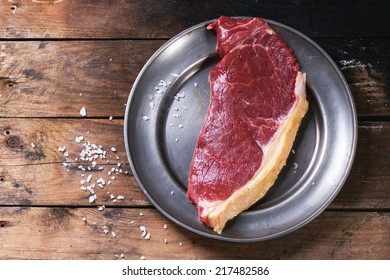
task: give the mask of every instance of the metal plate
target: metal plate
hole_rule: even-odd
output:
[[[309,110],[300,128],[291,154],[276,183],[262,200],[227,224],[222,234],[218,235],[199,221],[196,207],[188,202],[186,195],[189,167],[198,136],[206,115],[210,96],[208,78],[210,70],[219,60],[215,52],[216,38],[214,31],[207,31],[205,27],[209,22],[204,22],[182,32],[163,45],[150,59],[143,68],[135,82],[129,97],[125,118],[125,142],[128,156],[134,176],[142,190],[155,207],[171,220],[191,231],[211,238],[239,242],[251,242],[277,237],[297,229],[310,221],[322,212],[336,196],[346,179],[351,167],[355,153],[357,138],[357,127],[356,114],[352,97],[345,79],[335,64],[321,48],[306,36],[287,26],[276,22],[267,20],[270,26],[287,41],[292,48],[301,66],[301,71],[307,73],[307,93],[309,104]],[[158,85],[161,80],[167,85]]]

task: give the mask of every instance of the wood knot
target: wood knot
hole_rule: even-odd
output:
[[[20,141],[19,137],[15,136],[13,136],[9,137],[6,141],[7,145],[11,148],[15,148],[19,147],[20,143]]]
[[[0,183],[4,183],[6,180],[4,176],[0,176]]]
[[[6,226],[7,225],[7,221],[0,221],[0,227],[2,228]]]
[[[13,14],[15,14],[17,9],[17,5],[12,5],[11,4],[10,9]]]

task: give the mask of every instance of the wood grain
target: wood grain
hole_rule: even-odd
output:
[[[123,120],[81,119],[64,119],[6,118],[0,125],[0,197],[0,205],[91,205],[88,200],[89,193],[80,190],[80,181],[85,179],[91,174],[94,180],[102,177],[107,183],[112,180],[112,186],[107,186],[103,189],[98,189],[98,199],[93,205],[105,204],[110,205],[119,205],[107,199],[109,195],[105,192],[109,191],[117,195],[125,195],[125,200],[120,202],[123,206],[150,205],[149,201],[144,197],[131,173],[124,175],[125,171],[130,171],[124,145],[123,128]],[[390,209],[390,200],[388,196],[390,175],[389,165],[390,143],[390,122],[360,122],[358,129],[359,134],[357,150],[353,167],[345,185],[335,200],[329,207],[334,208],[365,208],[369,209],[382,208]],[[101,146],[107,153],[107,159],[96,159],[97,167],[84,171],[80,170],[78,166],[91,167],[91,163],[80,160],[80,153],[88,141]],[[122,174],[107,174],[113,168],[122,169]],[[75,143],[75,138],[80,135],[84,136],[84,140],[80,143]],[[65,156],[58,148],[65,146],[69,156]],[[111,147],[115,147],[117,151],[112,153]],[[69,166],[63,166],[63,162],[67,162]],[[112,175],[116,176],[115,180],[110,179]],[[12,142],[17,144],[11,147]],[[105,169],[98,170],[99,166]],[[35,147],[30,146],[33,142]]]
[[[81,164],[87,165],[92,163],[84,160],[80,159],[80,153],[85,149],[85,145],[89,143],[97,145],[101,145],[103,150],[107,152],[105,160],[99,158],[95,161],[100,165],[109,163],[114,164],[120,163],[125,164],[127,160],[124,143],[123,126],[123,120],[95,119],[70,119],[54,118],[50,119],[44,118],[5,118],[0,124],[0,166],[7,165],[17,165],[34,164],[57,163],[67,162],[77,166]],[[68,157],[58,149],[65,146]],[[82,136],[83,140],[77,143],[76,138]],[[115,152],[111,151],[111,148],[116,148]]]
[[[388,259],[389,255],[387,249],[390,245],[388,226],[390,219],[390,213],[325,212],[302,228],[285,236],[268,241],[245,244],[215,241],[190,232],[172,223],[152,209],[109,209],[99,212],[93,209],[77,208],[57,208],[1,207],[0,212],[0,259],[117,259],[122,253],[125,259],[139,259],[142,255],[147,259]],[[141,236],[140,225],[143,225],[152,237],[147,240]],[[112,232],[117,235],[114,239]],[[163,243],[166,238],[167,244]]]
[[[119,167],[124,173],[111,172],[111,168],[118,169],[117,165],[107,164],[101,165],[105,170],[82,171],[74,164],[65,167],[61,164],[35,164],[33,165],[9,166],[0,166],[0,205],[39,206],[83,206],[97,208],[101,206],[128,207],[150,206],[151,204],[142,192],[131,173],[125,174],[130,169],[128,165]],[[93,194],[87,190],[80,189],[82,186],[87,187],[95,184],[94,191],[97,199],[90,203],[89,199]],[[103,179],[105,183],[100,186],[97,181]],[[81,182],[87,180],[89,175],[92,176],[90,182]],[[117,199],[121,195],[124,199]]]
[[[1,42],[0,47],[0,117],[80,117],[79,111],[84,106],[87,110],[87,116],[96,117],[105,117],[112,116],[123,117],[128,97],[134,81],[143,66],[150,57],[165,41],[134,40],[102,41],[45,41]],[[390,55],[386,50],[390,47],[390,39],[367,39],[363,40],[349,39],[326,39],[316,41],[331,55],[341,69],[349,84],[356,104],[358,114],[368,116],[390,116],[390,101],[389,97],[390,83]]]
[[[96,2],[92,0],[75,1],[44,1],[10,0],[0,2],[0,38],[169,38],[192,25],[224,15],[233,16],[258,16],[278,21],[291,26],[310,36],[321,37],[386,37],[390,32],[390,25],[382,20],[388,16],[390,8],[387,1],[351,1],[341,4],[337,0],[320,2],[314,0],[306,1],[239,1],[233,0],[203,1],[170,1],[116,0]]]
[[[88,116],[119,116],[123,117],[125,108],[132,84],[145,62],[163,42],[139,41],[101,41],[85,42],[75,41],[35,42],[28,41],[26,42],[9,42],[1,43],[0,68],[0,116],[7,117],[57,117],[80,116],[79,112],[82,107],[86,108]]]

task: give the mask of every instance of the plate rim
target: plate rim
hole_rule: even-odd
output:
[[[296,230],[309,223],[325,210],[338,194],[344,185],[349,175],[355,159],[358,137],[358,124],[356,108],[352,93],[346,79],[337,65],[329,55],[315,42],[310,38],[301,32],[285,24],[272,20],[263,18],[268,24],[285,29],[297,35],[309,43],[317,49],[332,66],[343,85],[347,93],[347,98],[351,109],[352,125],[351,129],[352,133],[351,153],[348,161],[345,167],[345,171],[343,175],[337,183],[337,186],[332,193],[323,204],[310,214],[310,216],[291,227],[285,230],[262,237],[258,237],[240,238],[221,235],[217,235],[203,231],[188,225],[165,211],[155,199],[151,196],[136,172],[136,167],[132,156],[130,152],[129,129],[129,121],[130,109],[134,99],[133,97],[139,82],[143,75],[148,69],[156,57],[177,40],[199,28],[204,27],[216,20],[214,19],[205,21],[192,26],[178,33],[158,48],[144,65],[138,74],[136,79],[133,84],[127,101],[124,120],[124,135],[126,154],[134,177],[139,187],[147,198],[158,211],[166,217],[180,226],[196,234],[217,240],[241,243],[258,242],[276,238],[287,234]],[[242,16],[237,18],[254,18]]]

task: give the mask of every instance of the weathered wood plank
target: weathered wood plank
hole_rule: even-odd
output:
[[[121,40],[117,41],[47,41],[5,42],[1,43],[0,64],[0,117],[79,117],[80,107],[86,107],[88,116],[99,117],[118,116],[123,118],[126,103],[133,83],[142,67],[150,57],[165,41],[132,41]],[[362,40],[326,39],[317,41],[331,56],[342,70],[351,88],[359,115],[390,115],[390,101],[389,97],[390,83],[390,54],[386,51],[390,45],[389,39],[378,40],[370,39]]]
[[[98,198],[94,205],[109,204],[115,205],[111,200],[107,201],[107,192],[112,190],[113,194],[126,196],[121,205],[150,205],[147,199],[143,196],[131,174],[125,177],[124,172],[129,171],[128,161],[125,151],[123,135],[123,120],[65,119],[16,119],[9,118],[1,120],[0,129],[0,199],[0,205],[91,205],[88,200],[89,193],[80,190],[80,181],[87,179],[89,174],[93,175],[93,179],[102,178],[107,182],[112,180],[112,187],[107,186],[101,190],[97,188]],[[330,207],[335,208],[390,208],[390,200],[388,196],[390,175],[389,162],[390,122],[360,122],[359,128],[358,146],[354,164],[349,177],[344,187]],[[82,145],[88,142],[101,146],[107,153],[107,159],[96,159],[97,166],[84,172],[77,167],[82,164],[84,168],[91,167],[91,163],[80,160],[80,153],[86,148]],[[107,174],[114,167],[122,170],[122,174]],[[76,143],[74,138],[81,135],[85,138],[81,143]],[[66,145],[67,157],[57,149]],[[111,147],[118,149],[115,153],[111,151]],[[115,181],[109,178],[113,175],[117,177]],[[65,160],[70,166],[61,165]],[[122,165],[117,168],[117,162]],[[97,170],[102,166],[104,170]],[[35,147],[30,146],[33,142]]]
[[[137,41],[103,41],[83,42],[75,41],[36,42],[29,41],[25,42],[1,42],[0,64],[0,116],[5,117],[17,116],[22,117],[55,117],[80,116],[79,112],[82,107],[86,107],[87,116],[123,116],[126,104],[133,82],[146,61],[163,42]]]
[[[387,20],[390,9],[388,1],[349,1],[340,5],[340,1],[333,1],[319,2],[314,0],[308,1],[238,1],[234,0],[204,1],[144,1],[140,0],[132,1],[115,0],[111,1],[101,1],[97,4],[94,0],[72,1],[42,1],[10,0],[0,2],[0,38],[130,38],[168,38],[186,28],[198,23],[224,15],[235,16],[258,16],[278,21],[291,26],[310,36],[325,37],[365,37],[386,37],[390,32],[390,26]]]
[[[114,164],[107,164],[101,165],[105,170],[81,171],[75,163],[65,168],[62,164],[35,164],[33,165],[11,166],[0,166],[0,205],[18,205],[22,206],[37,205],[68,206],[88,206],[98,208],[102,206],[145,206],[151,204],[142,192],[131,173],[128,165],[119,167]],[[96,196],[95,200],[91,202],[89,198],[94,195],[87,188],[94,185],[93,189]],[[111,171],[112,168],[124,171],[122,173]],[[92,176],[89,183],[87,181],[89,176]]]
[[[107,209],[101,212],[91,209],[2,207],[0,211],[0,259],[116,259],[122,254],[124,259],[139,259],[142,255],[147,259],[388,259],[390,242],[388,226],[390,219],[390,213],[360,212],[325,212],[304,227],[283,237],[267,241],[248,244],[217,242],[190,232],[172,223],[152,209]],[[147,240],[141,236],[140,225],[143,225],[152,237]],[[112,232],[117,235],[114,239]],[[167,244],[163,243],[166,238]]]
[[[388,194],[390,190],[390,152],[389,148],[390,138],[390,122],[360,122],[358,128],[358,144],[355,159],[349,176],[344,186],[330,207],[340,208],[358,208],[362,207],[373,208],[385,208],[390,209],[390,198]]]
[[[96,159],[97,165],[111,163],[111,164],[126,163],[127,159],[125,150],[123,132],[123,120],[83,119],[62,119],[58,118],[50,119],[36,119],[32,118],[20,119],[2,119],[0,126],[0,166],[7,165],[41,164],[48,163],[58,163],[67,162],[77,166],[81,164],[85,165],[90,162],[81,159],[80,155],[82,151],[86,149],[85,145],[89,143],[97,145],[101,145],[103,151],[106,151],[106,159],[101,159],[100,157]],[[58,149],[63,147],[66,147],[65,154]],[[83,137],[80,143],[76,142],[76,138]],[[111,148],[116,148],[115,152],[111,151]]]

